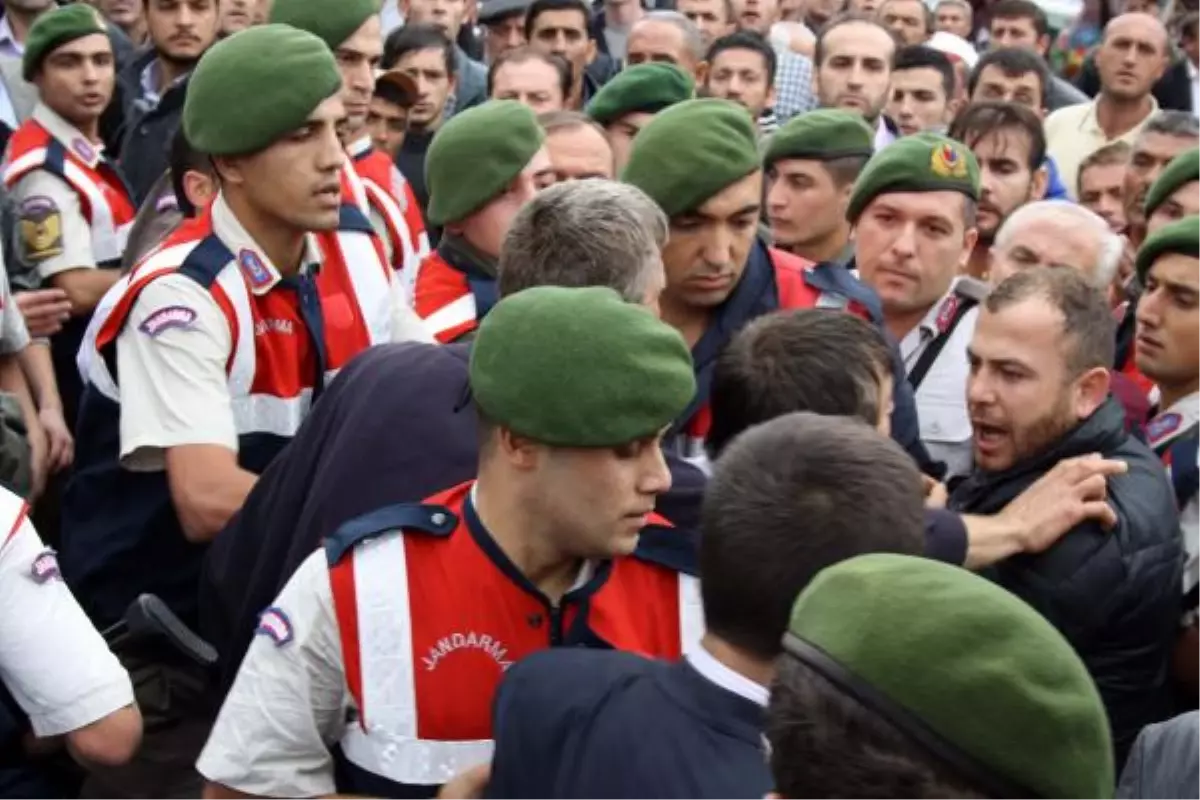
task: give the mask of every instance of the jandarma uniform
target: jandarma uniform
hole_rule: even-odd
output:
[[[327,794],[334,791],[390,796],[419,787],[428,790],[491,755],[491,699],[506,667],[529,653],[553,646],[604,646],[675,659],[697,642],[702,630],[697,581],[687,540],[651,515],[632,555],[583,562],[574,586],[554,605],[510,559],[481,519],[477,504],[481,483],[470,482],[433,496],[424,504],[387,507],[348,522],[300,567],[275,603],[265,613],[197,768],[210,780],[239,791],[274,796]],[[654,436],[685,405],[695,389],[686,347],[679,335],[641,308],[625,303],[610,289],[534,288],[502,300],[482,324],[471,357],[470,386],[477,405],[497,425],[558,446],[608,448]],[[526,401],[565,375],[558,401],[541,406]],[[577,355],[591,343],[590,356],[582,366]]]
[[[112,622],[139,592],[160,594],[186,621],[194,622],[201,546],[188,543],[182,533],[167,482],[165,451],[186,444],[218,444],[237,453],[239,467],[259,474],[299,427],[312,403],[340,368],[365,347],[392,340],[395,311],[404,307],[369,223],[354,207],[343,206],[338,230],[307,234],[300,273],[285,278],[220,194],[209,209],[183,225],[109,293],[84,344],[87,388],[77,430],[77,471],[64,498],[64,572],[87,610],[100,625]],[[303,123],[316,105],[338,89],[341,81],[330,54],[314,36],[283,26],[264,26],[237,34],[210,50],[193,75],[183,121],[194,146],[214,154],[256,152]],[[308,76],[310,88],[261,111],[263,120],[251,129],[238,129],[221,117],[214,103],[231,104],[228,68],[235,68],[246,92],[264,88],[282,76]],[[266,47],[279,53],[271,64],[252,69],[245,64]]]

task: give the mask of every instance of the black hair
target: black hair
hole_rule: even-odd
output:
[[[945,96],[947,100],[953,99],[955,94],[955,84],[956,80],[954,67],[950,59],[945,53],[930,47],[922,45],[909,45],[901,48],[896,54],[892,70],[896,72],[913,69],[929,68],[938,72],[941,78]]]
[[[582,16],[584,29],[590,39],[591,37],[590,24],[592,20],[591,7],[583,0],[535,0],[529,7],[525,15],[524,30],[526,39],[531,41],[536,20],[542,13],[550,11],[578,11]]]
[[[717,55],[728,50],[747,50],[757,53],[763,58],[768,89],[774,86],[777,63],[776,51],[760,33],[748,30],[740,30],[716,39],[710,46],[705,56],[705,60],[710,66]]]
[[[1046,156],[1046,139],[1042,122],[1034,112],[1024,105],[1006,102],[981,102],[967,105],[953,120],[948,131],[949,137],[959,141],[971,148],[988,135],[1005,131],[1018,131],[1024,134],[1029,144],[1027,166],[1032,173],[1042,166]]]
[[[172,189],[174,193],[180,213],[186,218],[195,217],[197,210],[187,197],[184,185],[184,175],[189,170],[203,173],[215,177],[216,171],[211,159],[193,148],[187,138],[181,124],[172,138],[169,148],[169,171]]]
[[[990,8],[990,20],[994,21],[998,19],[1030,19],[1033,23],[1037,37],[1041,38],[1049,33],[1049,24],[1047,16],[1040,6],[1030,0],[1000,0]],[[1106,6],[1108,2],[1102,2],[1100,6]]]
[[[1032,72],[1038,79],[1043,108],[1046,102],[1047,90],[1051,81],[1050,70],[1043,57],[1037,53],[1018,47],[1004,47],[989,50],[980,58],[970,75],[968,81],[968,98],[973,96],[983,70],[989,66],[996,66],[1007,78],[1015,78]]]
[[[416,51],[434,49],[442,51],[447,74],[452,76],[456,73],[457,59],[454,44],[439,27],[429,24],[416,24],[402,26],[389,34],[385,40],[383,53],[380,63],[381,70],[394,69],[402,57]]]
[[[492,94],[496,75],[500,68],[507,64],[521,64],[531,60],[540,61],[550,66],[555,70],[564,101],[570,97],[573,86],[573,74],[571,65],[566,59],[556,54],[544,53],[527,45],[505,52],[493,60],[487,72],[486,91],[489,98]]]
[[[782,651],[782,639],[796,597],[822,569],[860,554],[883,552],[921,555],[924,545],[924,516],[921,477],[912,459],[893,441],[859,420],[794,412],[752,428],[731,443],[717,462],[703,499],[699,556],[700,586],[706,629],[727,643],[756,659],[772,660]]]

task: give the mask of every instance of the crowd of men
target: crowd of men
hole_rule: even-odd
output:
[[[0,797],[206,797],[355,795],[477,797],[1200,797],[1200,499],[1200,50],[1195,2],[1088,4],[1056,44],[1045,10],[1026,0],[315,0],[4,0],[0,29],[0,482]]]

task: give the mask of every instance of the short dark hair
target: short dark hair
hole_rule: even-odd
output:
[[[956,79],[954,67],[950,59],[945,53],[924,45],[912,45],[904,47],[897,51],[892,68],[893,73],[905,70],[927,68],[937,71],[941,78],[945,96],[947,100],[952,100],[954,96]]]
[[[770,764],[776,792],[785,797],[833,797],[864,798],[887,797],[978,798],[991,797],[956,774],[937,757],[920,747],[910,735],[899,730],[894,724],[843,691],[801,661],[786,654],[778,659],[764,731],[770,746]]]
[[[757,53],[763,58],[768,88],[774,87],[777,64],[777,55],[773,46],[760,34],[754,31],[746,30],[740,30],[718,38],[710,46],[704,59],[711,66],[712,62],[719,54],[728,50],[747,50]]]
[[[824,40],[829,33],[843,25],[854,23],[861,23],[875,26],[886,33],[893,43],[893,52],[889,64],[894,63],[896,49],[900,46],[899,41],[893,31],[883,25],[873,16],[855,12],[846,12],[836,16],[825,23],[821,28],[816,39],[812,62],[815,68],[822,64],[825,53]]]
[[[895,442],[858,420],[793,412],[748,430],[731,443],[717,462],[702,503],[699,557],[701,593],[706,628],[724,641],[758,659],[774,659],[782,650],[781,643],[795,598],[823,568],[858,555],[880,551],[916,555],[923,553],[923,494],[920,474],[911,458]]]
[[[936,22],[935,10],[925,3],[924,0],[914,0],[914,2],[918,2],[922,11],[926,34],[931,35],[935,30]],[[881,16],[885,6],[897,0],[884,0],[879,6],[878,10]]]
[[[592,19],[591,8],[584,0],[535,0],[527,9],[524,24],[524,32],[527,40],[532,39],[535,22],[543,12],[572,10],[577,11],[582,15],[584,28],[589,38],[591,38],[590,23]]]
[[[1031,173],[1042,167],[1046,154],[1046,140],[1042,122],[1035,113],[1025,106],[1016,103],[1002,102],[981,102],[968,104],[955,118],[950,125],[948,135],[972,148],[981,140],[990,135],[1007,131],[1020,131],[1029,143],[1027,166]]]
[[[1008,78],[1015,78],[1032,72],[1037,76],[1043,108],[1046,104],[1047,89],[1051,81],[1050,71],[1044,59],[1038,54],[1023,48],[1013,47],[1002,47],[989,50],[983,54],[970,74],[968,81],[968,97],[973,96],[983,70],[989,66],[995,66]]]
[[[1039,38],[1049,33],[1049,24],[1047,16],[1040,6],[1030,0],[1000,0],[990,8],[990,18],[993,22],[998,19],[1029,19],[1033,22],[1036,34]]]
[[[215,177],[215,169],[211,158],[193,148],[187,138],[180,124],[171,140],[168,159],[171,185],[180,213],[186,218],[195,217],[197,210],[187,197],[183,181],[185,173],[190,170]]]
[[[457,59],[454,44],[441,29],[431,24],[413,24],[400,27],[388,35],[384,43],[384,49],[380,64],[382,70],[394,69],[402,57],[416,51],[431,49],[441,50],[448,75],[452,76],[456,73]]]
[[[714,458],[744,430],[789,412],[804,411],[833,416],[855,416],[873,427],[886,400],[880,396],[880,375],[891,374],[891,351],[882,334],[870,324],[850,314],[826,309],[801,309],[759,317],[734,336],[716,360],[710,396],[711,422],[706,444]]]
[[[1118,140],[1110,143],[1100,148],[1083,159],[1078,167],[1076,183],[1076,196],[1082,195],[1082,179],[1086,171],[1095,167],[1104,166],[1125,165],[1129,162],[1132,151],[1132,147],[1126,142]]]
[[[552,67],[556,72],[564,100],[569,99],[573,85],[573,77],[571,65],[566,59],[556,54],[547,54],[526,45],[518,48],[504,52],[493,60],[487,72],[486,89],[488,97],[492,95],[496,73],[501,67],[507,64],[520,64],[530,61],[540,61]]]
[[[1073,269],[1035,268],[1020,271],[1001,282],[986,298],[985,307],[988,312],[998,312],[1009,306],[1034,298],[1044,299],[1063,316],[1063,335],[1068,371],[1073,378],[1093,368],[1110,366],[1115,360],[1115,337],[1116,325],[1104,295],[1088,281],[1084,275]]]

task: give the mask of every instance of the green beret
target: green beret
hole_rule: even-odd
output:
[[[724,99],[694,99],[676,104],[658,114],[640,131],[633,144],[628,162],[621,174],[621,180],[645,191],[670,216],[694,210],[723,189],[761,168],[755,123],[744,107]]]
[[[787,159],[826,160],[854,156],[870,157],[874,151],[874,133],[860,115],[838,109],[822,109],[805,113],[791,119],[773,134],[764,155],[764,163],[768,166],[779,160]]]
[[[1160,205],[1179,189],[1189,183],[1200,181],[1200,149],[1194,148],[1175,157],[1150,187],[1145,200],[1144,213],[1148,219]]]
[[[960,192],[973,200],[978,200],[980,191],[979,166],[971,150],[962,143],[937,134],[922,133],[899,139],[878,152],[868,162],[855,183],[847,209],[847,219],[853,223],[872,199],[881,194],[896,192],[920,192],[951,191]]]
[[[286,24],[314,34],[322,39],[331,50],[335,50],[351,36],[371,17],[378,14],[380,10],[379,0],[279,0],[274,0],[269,19],[271,23]]]
[[[1148,272],[1158,258],[1164,255],[1177,253],[1200,259],[1200,217],[1193,215],[1176,221],[1159,229],[1149,236],[1138,250],[1136,261],[1136,270],[1139,280],[1144,284]]]
[[[181,121],[188,141],[197,151],[214,156],[240,155],[259,151],[291,131],[301,128],[318,105],[339,92],[343,80],[330,50],[316,35],[285,25],[274,24],[251,27],[217,43],[203,55],[190,77]]]
[[[696,392],[691,353],[679,333],[642,306],[627,303],[609,288],[536,287],[502,298],[481,322],[472,348],[469,367],[470,388],[477,406],[488,420],[544,444],[566,447],[612,447],[656,434],[683,412]]]
[[[493,100],[456,114],[437,131],[427,151],[425,169],[429,200],[427,211],[427,222],[438,226],[461,220],[500,194],[524,169],[543,144],[545,136],[533,111],[515,100]]]
[[[1012,787],[996,797],[1113,797],[1114,765],[1109,725],[1102,700],[1084,664],[1064,637],[1036,611],[1014,595],[967,570],[918,557],[890,554],[871,554],[846,560],[819,573],[795,602],[784,650],[843,689],[865,688],[858,696],[869,708],[907,730],[919,725],[981,772]]]
[[[98,11],[88,4],[80,2],[51,10],[38,17],[27,33],[22,61],[22,76],[27,81],[31,81],[47,55],[56,48],[71,41],[91,35],[109,33],[107,25]]]
[[[654,62],[635,65],[620,72],[597,92],[587,106],[586,113],[600,125],[607,125],[628,114],[636,112],[655,113],[675,104],[693,98],[694,84],[692,78],[674,65]]]

